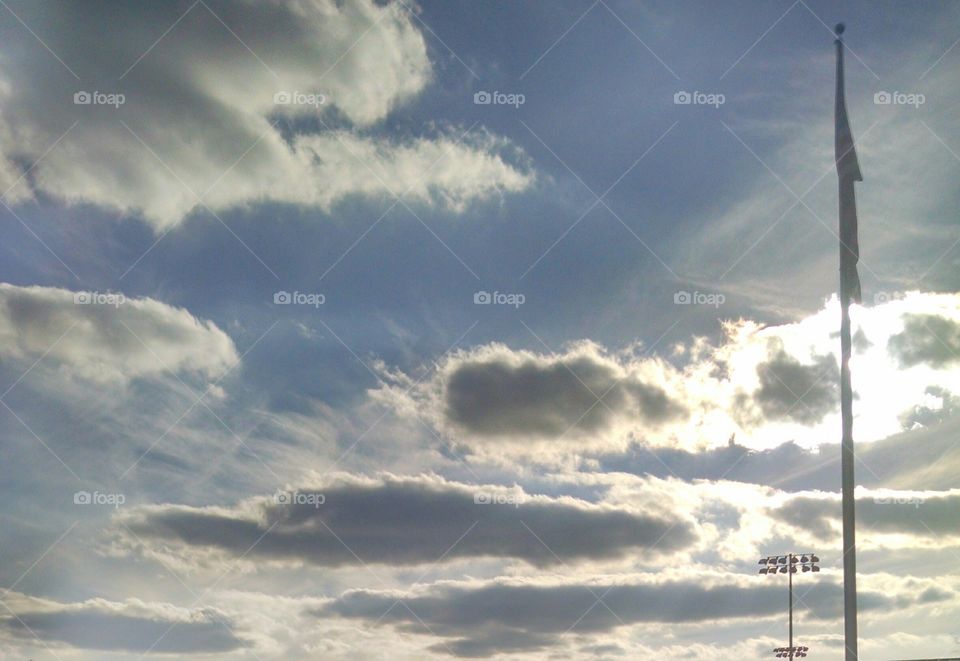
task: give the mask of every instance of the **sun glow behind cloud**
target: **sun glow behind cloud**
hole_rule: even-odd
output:
[[[631,441],[688,449],[722,448],[734,435],[738,443],[757,450],[774,448],[789,440],[809,450],[834,440],[840,428],[838,398],[839,347],[836,332],[839,307],[834,297],[820,311],[795,323],[765,326],[744,319],[724,322],[724,337],[715,345],[695,340],[673,348],[680,360],[635,356],[632,351],[616,353],[592,342],[579,342],[551,355],[493,344],[451,354],[430,379],[418,384],[411,377],[384,369],[384,384],[370,394],[403,414],[424,416],[446,433],[470,443],[478,453],[511,452],[549,456],[553,447],[561,457],[570,447],[601,449],[623,448]],[[960,296],[912,292],[895,299],[854,310],[855,347],[854,360],[857,436],[861,441],[876,441],[913,426],[914,412],[944,405],[936,393],[960,390],[960,374],[949,367],[958,360],[951,346],[960,331]]]

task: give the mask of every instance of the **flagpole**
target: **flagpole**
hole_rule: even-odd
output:
[[[840,167],[844,160],[851,158],[847,151],[840,153],[838,146],[839,210],[841,231],[840,252],[841,356],[841,405],[842,427],[841,457],[843,562],[844,572],[844,623],[845,661],[858,661],[858,649],[855,520],[855,489],[852,396],[850,365],[851,349],[851,326],[849,308],[852,296],[859,299],[859,280],[856,281],[856,291],[851,291],[859,250],[854,253],[850,244],[857,245],[854,181],[860,179],[858,164],[856,176],[851,176],[848,168]],[[842,113],[843,129],[849,133],[843,89],[843,23],[836,26],[837,70],[837,100],[838,134],[840,130],[840,118]],[[849,149],[855,162],[851,136]],[[852,242],[849,230],[851,217],[853,229]],[[846,220],[848,231],[843,231]]]

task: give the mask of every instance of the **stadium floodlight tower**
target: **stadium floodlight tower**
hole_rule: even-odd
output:
[[[791,659],[805,657],[810,648],[803,646],[795,647],[793,643],[793,602],[792,575],[798,571],[798,566],[803,573],[820,571],[819,562],[819,557],[812,553],[788,553],[787,555],[769,556],[760,559],[758,564],[762,565],[758,573],[762,575],[773,576],[785,573],[788,577],[789,601],[789,646],[785,648],[775,648],[773,651],[778,658],[786,658]]]

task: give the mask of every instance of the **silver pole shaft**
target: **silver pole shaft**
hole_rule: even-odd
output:
[[[841,355],[841,392],[842,436],[841,459],[842,483],[842,519],[844,586],[844,615],[845,661],[858,661],[858,652],[856,561],[854,477],[854,450],[852,430],[853,425],[851,377],[849,363],[851,352],[851,329],[849,313],[849,297],[846,292],[842,292]],[[852,180],[845,184],[853,187]]]

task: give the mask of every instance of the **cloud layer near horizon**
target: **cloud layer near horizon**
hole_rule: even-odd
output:
[[[623,577],[615,582],[557,582],[506,580],[483,582],[443,582],[406,592],[354,590],[348,592],[314,612],[320,618],[331,615],[371,622],[388,623],[407,633],[429,634],[446,638],[432,649],[463,657],[484,657],[499,653],[542,650],[562,645],[567,635],[607,632],[630,625],[663,623],[676,624],[721,623],[742,618],[761,619],[779,617],[784,593],[781,585],[727,576],[710,581],[694,578],[654,581]],[[888,593],[868,588],[860,590],[861,610],[865,613],[891,608],[906,609],[914,605],[941,602],[954,597],[952,592],[927,583],[922,590],[909,590],[910,586],[892,582]],[[842,586],[837,580],[821,581],[806,589],[797,604],[798,618],[835,619],[842,617]]]

